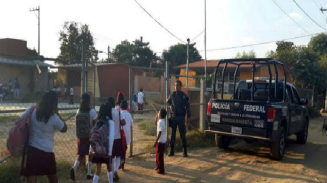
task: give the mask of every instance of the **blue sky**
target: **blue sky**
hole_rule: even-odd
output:
[[[28,47],[37,49],[37,19],[35,14],[28,10],[39,5],[41,9],[41,54],[47,57],[58,57],[60,44],[58,40],[60,30],[65,21],[74,21],[89,24],[91,31],[96,39],[96,49],[106,51],[108,44],[112,49],[121,41],[126,39],[132,41],[143,35],[144,41],[150,42],[150,47],[156,52],[160,52],[172,45],[181,42],[169,34],[148,16],[133,0],[81,1],[46,1],[36,0],[22,1],[13,0],[2,2],[0,8],[1,25],[0,32],[0,38],[12,38],[23,39],[28,42]],[[307,35],[304,31],[293,22],[270,0],[207,0],[207,50],[212,49],[235,46],[278,40],[285,38]],[[188,38],[192,39],[204,29],[204,0],[137,0],[140,4],[171,32],[184,41]],[[310,20],[296,5],[292,0],[275,0],[294,20],[310,33],[317,33],[325,31]],[[238,52],[254,50],[258,57],[265,57],[266,51],[275,50],[277,44],[271,44],[219,51],[207,52],[207,59],[232,58]],[[313,20],[325,28],[327,12],[323,15],[319,10],[321,6],[327,8],[327,0],[295,0]],[[198,50],[204,50],[204,33],[195,40]],[[305,45],[309,42],[310,37],[291,40],[297,45]],[[106,54],[101,53],[99,58],[105,58]],[[204,52],[200,53],[204,58]]]

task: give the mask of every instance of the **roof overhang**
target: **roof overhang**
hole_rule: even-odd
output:
[[[53,68],[53,65],[48,64],[43,62],[39,60],[22,60],[10,59],[2,57],[0,57],[0,64],[14,65],[19,66],[28,66],[35,67],[33,66],[44,67],[48,67]]]

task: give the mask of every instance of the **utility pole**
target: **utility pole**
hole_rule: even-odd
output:
[[[325,113],[327,110],[327,92],[326,90],[325,103]],[[326,12],[327,10],[327,9],[323,9],[322,6],[320,10],[323,14],[325,10]],[[326,60],[327,58],[327,45],[326,47]],[[327,35],[327,27],[326,29],[326,37]],[[326,27],[327,25],[327,18],[326,20]]]
[[[108,44],[108,52],[107,50],[108,54],[107,52],[108,56],[108,63],[110,63],[109,59],[110,57],[110,46]]]
[[[38,11],[38,17],[37,15],[38,19],[38,54],[40,57],[40,6],[36,7],[38,8],[34,8],[29,11],[33,12],[31,11],[35,12],[33,11]]]
[[[188,81],[189,67],[189,44],[190,40],[188,37],[187,42],[187,58],[186,73],[186,87],[188,87]]]
[[[205,66],[205,83],[207,80],[207,63],[206,48],[206,0],[204,0],[204,4],[205,8],[204,6],[205,10],[204,12],[205,14],[205,26],[204,37],[204,41],[205,55],[205,64],[204,62]]]
[[[82,56],[81,54],[82,58],[82,84],[81,93],[83,94],[85,91],[85,84],[86,86],[85,79],[86,79],[85,76],[85,65],[86,67],[85,63],[85,59],[86,61],[85,56],[85,48],[86,50],[84,42],[85,36],[84,38],[84,34],[82,31],[83,36],[82,45]]]

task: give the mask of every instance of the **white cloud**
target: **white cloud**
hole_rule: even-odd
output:
[[[293,13],[289,13],[289,16],[296,20],[302,20],[303,18],[303,16],[298,13],[294,12]]]

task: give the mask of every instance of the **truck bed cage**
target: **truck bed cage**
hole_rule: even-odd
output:
[[[252,78],[251,97],[251,101],[253,101],[254,97],[254,74],[256,70],[256,65],[267,65],[268,69],[269,77],[269,82],[268,99],[270,103],[272,100],[272,98],[270,94],[271,92],[272,78],[271,65],[274,65],[275,75],[275,85],[274,100],[276,101],[277,97],[278,81],[278,73],[277,64],[282,66],[284,74],[283,96],[283,102],[285,102],[286,84],[286,76],[285,65],[281,61],[271,58],[257,58],[253,59],[223,59],[218,62],[215,70],[214,79],[212,86],[213,97],[216,98],[216,81],[218,71],[221,64],[225,64],[224,65],[222,72],[222,84],[221,99],[223,99],[224,91],[224,79],[225,71],[227,67],[228,64],[232,64],[237,66],[234,73],[234,87],[233,96],[235,96],[236,88],[236,76],[240,66],[245,65],[252,65]]]

